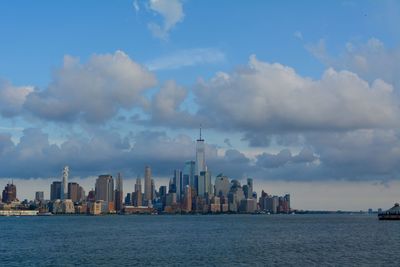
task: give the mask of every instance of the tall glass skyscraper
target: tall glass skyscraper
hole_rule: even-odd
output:
[[[196,169],[196,165],[195,161],[187,161],[185,164],[184,168],[183,173],[184,180],[187,180],[189,185],[193,188],[195,188],[195,183],[194,178]],[[183,185],[186,186],[186,184]]]
[[[198,140],[197,138],[196,147],[196,170],[195,174],[200,177],[200,173],[204,171],[205,171],[205,148],[204,139],[202,139],[201,130],[201,126],[200,129],[200,135]]]

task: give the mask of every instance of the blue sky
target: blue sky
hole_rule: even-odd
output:
[[[130,0],[126,1],[0,1],[0,165],[3,179],[17,179],[57,177],[64,163],[71,165],[72,175],[83,178],[101,173],[122,171],[128,179],[142,173],[144,164],[151,164],[155,175],[161,178],[170,177],[174,168],[182,168],[183,161],[194,158],[194,142],[199,124],[203,124],[208,145],[208,163],[215,174],[223,172],[234,178],[241,178],[247,175],[263,181],[294,181],[306,184],[342,181],[376,184],[376,190],[398,180],[400,155],[398,122],[400,69],[400,5],[394,1],[258,1]],[[288,191],[295,191],[295,187],[288,185]]]

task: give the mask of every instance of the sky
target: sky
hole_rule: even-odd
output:
[[[203,1],[187,0],[87,1],[34,1],[4,0],[0,5],[0,187],[12,180],[16,182],[19,198],[32,198],[35,191],[45,191],[47,197],[51,181],[61,179],[62,166],[69,165],[71,178],[90,190],[97,174],[122,172],[125,179],[125,192],[133,191],[133,179],[143,175],[145,165],[150,165],[157,185],[166,184],[174,169],[182,169],[185,161],[194,160],[196,139],[201,124],[206,142],[206,163],[214,176],[222,172],[234,180],[252,177],[258,194],[262,189],[271,194],[291,193],[294,208],[302,209],[349,210],[388,208],[399,199],[400,147],[399,106],[400,72],[400,4],[396,1]]]

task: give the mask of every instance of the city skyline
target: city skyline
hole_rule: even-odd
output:
[[[6,0],[0,3],[0,168],[0,186],[14,180],[22,197],[34,198],[31,191],[52,183],[66,164],[71,168],[62,187],[65,192],[69,181],[82,185],[87,193],[99,174],[121,174],[126,178],[124,188],[133,188],[138,175],[145,177],[144,166],[151,165],[151,178],[141,182],[144,200],[151,195],[152,188],[168,182],[175,169],[192,168],[191,160],[201,167],[193,170],[198,176],[208,168],[234,178],[252,177],[257,180],[254,190],[260,195],[262,189],[279,194],[289,191],[299,207],[307,209],[345,209],[347,204],[353,210],[391,206],[398,198],[400,168],[399,81],[400,44],[399,24],[400,4],[395,1],[328,1],[284,2],[254,1],[247,3],[227,1],[133,0],[110,2],[86,1],[82,3],[43,0],[38,3]],[[198,129],[200,125],[208,143],[202,144]],[[208,174],[204,172],[205,182],[201,190],[209,190]],[[205,153],[194,154],[195,148],[204,147]]]

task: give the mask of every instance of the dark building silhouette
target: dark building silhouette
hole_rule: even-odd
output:
[[[2,193],[2,202],[7,203],[9,203],[16,200],[16,187],[12,182],[11,184],[7,184],[4,189]]]
[[[62,182],[60,181],[55,181],[51,184],[50,193],[50,200],[53,201],[57,199],[61,199],[61,192]]]

